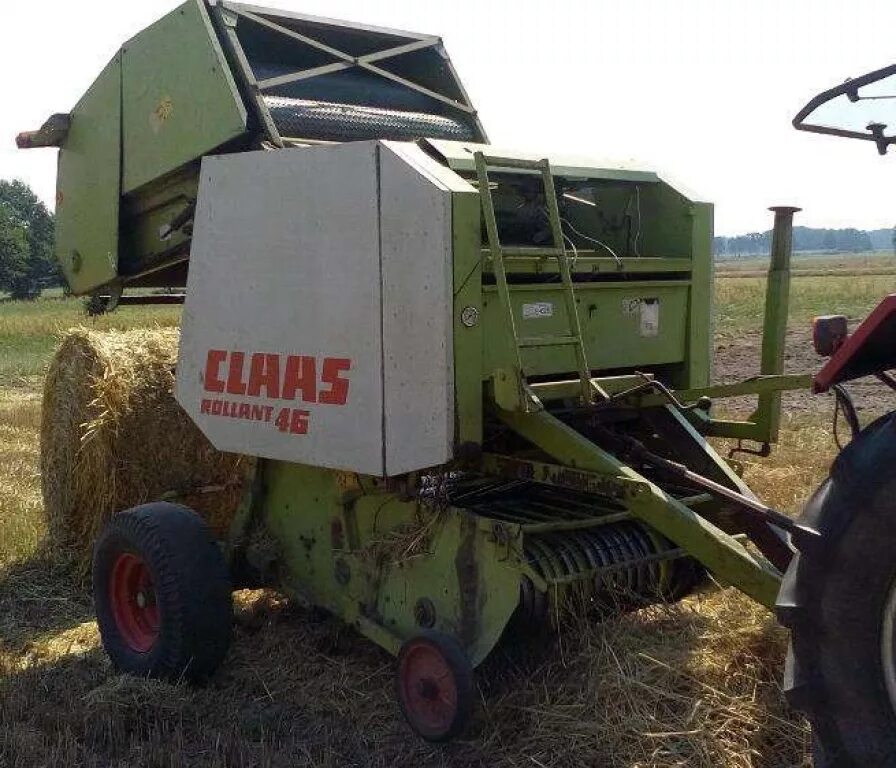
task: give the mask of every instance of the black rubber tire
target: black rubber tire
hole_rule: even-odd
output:
[[[877,419],[843,450],[831,468],[830,475],[808,502],[802,521],[820,535],[817,539],[797,543],[801,548],[788,570],[778,600],[778,619],[792,631],[785,675],[785,694],[793,706],[804,711],[812,724],[816,768],[850,767],[877,768],[896,766],[896,715],[886,688],[881,649],[882,618],[888,595],[896,583],[896,413]]]
[[[118,514],[108,523],[95,546],[93,564],[93,589],[96,613],[104,648],[117,670],[139,676],[172,680],[203,681],[219,667],[229,648],[232,630],[232,589],[226,562],[208,527],[201,517],[188,508],[170,503],[159,502],[139,506]],[[122,636],[112,606],[111,583],[113,567],[121,555],[127,553],[138,555],[150,571],[159,619],[158,637],[146,652],[136,652]]]
[[[471,717],[474,705],[474,673],[469,659],[458,641],[452,636],[433,630],[426,630],[404,642],[398,656],[396,671],[396,695],[401,711],[412,730],[427,741],[434,742],[445,742],[457,737],[464,731]],[[405,687],[402,683],[406,662],[412,649],[421,645],[427,646],[439,655],[452,675],[456,696],[454,710],[445,722],[435,727],[429,726],[414,714],[411,703],[406,698]]]

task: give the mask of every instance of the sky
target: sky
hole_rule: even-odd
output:
[[[893,200],[886,192],[896,180],[896,152],[880,158],[871,144],[795,132],[791,117],[815,94],[856,75],[896,62],[896,3],[884,0],[454,0],[450,3],[415,0],[267,0],[292,11],[440,35],[494,145],[637,163],[666,175],[716,205],[716,234],[730,235],[770,228],[769,205],[793,204],[804,208],[795,222],[806,226],[876,228],[896,225]],[[7,4],[0,27],[0,72],[4,72],[0,113],[0,178],[22,178],[52,207],[55,194],[55,150],[15,150],[15,133],[36,128],[53,112],[68,111],[123,42],[179,3],[175,0],[36,0]]]

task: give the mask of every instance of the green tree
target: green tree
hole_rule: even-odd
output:
[[[20,285],[27,275],[28,269],[29,246],[25,229],[17,225],[6,205],[0,202],[0,289],[14,293],[13,286]]]
[[[60,277],[53,255],[54,221],[52,215],[27,184],[17,180],[11,181],[1,180],[0,185],[0,267],[0,290],[8,291],[14,298],[35,298],[43,287],[60,283]]]

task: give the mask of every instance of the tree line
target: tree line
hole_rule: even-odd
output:
[[[858,253],[874,251],[896,251],[896,229],[860,230],[854,228],[838,229],[830,229],[795,226],[793,230],[793,248],[797,251]],[[770,254],[772,231],[756,232],[733,237],[714,237],[714,252],[717,257],[724,259],[734,259],[750,256]]]
[[[26,183],[16,180],[0,180],[0,292],[4,292],[17,299],[32,299],[37,297],[43,288],[60,284],[61,279],[54,257],[54,216]]]

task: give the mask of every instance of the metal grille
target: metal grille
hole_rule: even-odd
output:
[[[403,111],[319,101],[300,100],[266,95],[264,100],[279,133],[286,137],[339,141],[373,139],[410,140],[420,138],[431,138],[468,141],[475,137],[471,126],[457,119],[421,112]]]

